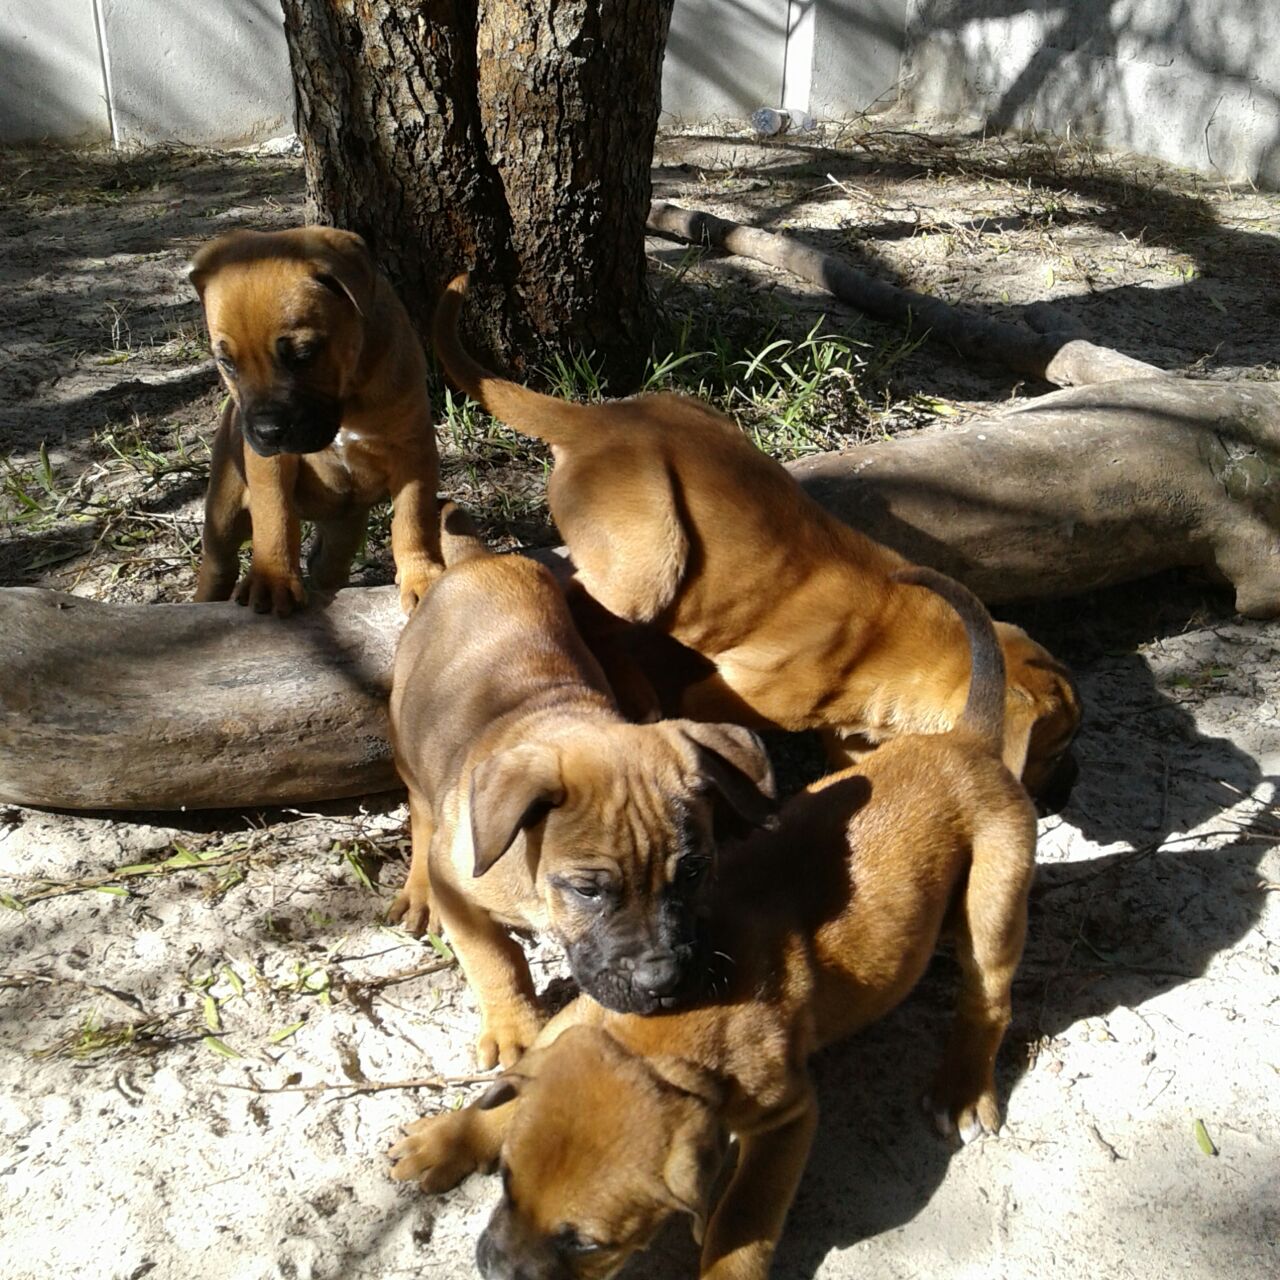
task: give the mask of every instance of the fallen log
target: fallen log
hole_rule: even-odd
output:
[[[106,604],[47,590],[19,588],[0,590],[0,632],[6,640],[0,662],[0,801],[53,807],[114,810],[240,807],[300,802],[378,792],[398,785],[388,743],[386,706],[393,652],[402,617],[395,588],[351,589],[290,619],[260,616],[232,603],[167,605]]]
[[[954,427],[800,459],[789,468],[806,490],[834,514],[910,558],[959,578],[989,604],[1070,595],[1177,567],[1200,567],[1235,586],[1237,610],[1260,618],[1280,614],[1280,384],[1252,382],[1221,383],[1146,378],[1063,390]]]
[[[0,589],[0,801],[90,809],[164,809],[254,806],[348,796],[395,787],[385,714],[394,646],[402,621],[394,587],[349,589],[286,620],[255,615],[233,604],[114,606],[38,589]],[[1280,613],[1280,385],[1144,379],[1061,391],[955,427],[799,460],[790,469],[803,486],[838,516],[919,562],[954,574],[992,605],[1023,598],[1065,595],[1183,565],[1211,568],[1234,584],[1240,612],[1262,616]]]

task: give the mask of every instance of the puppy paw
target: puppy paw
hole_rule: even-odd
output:
[[[238,604],[250,606],[256,613],[273,613],[279,617],[287,617],[296,609],[306,605],[306,596],[300,574],[292,571],[282,575],[253,566],[250,571],[235,587],[234,598]]]
[[[387,919],[391,924],[399,924],[408,932],[417,937],[421,937],[426,933],[439,936],[440,928],[429,889],[425,893],[412,884],[406,883],[389,908]]]
[[[397,571],[396,581],[400,588],[400,601],[402,610],[406,615],[410,615],[443,571],[442,566],[425,559]]]
[[[477,1059],[482,1070],[489,1070],[499,1065],[506,1069],[513,1066],[534,1041],[541,1029],[543,1020],[537,1011],[529,1006],[521,1004],[485,1015],[483,1031],[477,1043]]]
[[[438,1193],[450,1190],[481,1166],[482,1161],[469,1143],[469,1115],[465,1110],[421,1119],[407,1126],[406,1136],[394,1145],[387,1154],[396,1162],[391,1171],[391,1178],[401,1181],[417,1180],[423,1191]]]
[[[961,1143],[966,1145],[985,1135],[997,1135],[1001,1124],[1000,1109],[993,1089],[983,1091],[975,1098],[948,1097],[945,1090],[937,1089],[923,1099],[923,1107],[932,1117],[936,1129],[941,1136],[948,1139],[958,1138]]]

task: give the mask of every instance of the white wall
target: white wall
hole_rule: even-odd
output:
[[[1280,187],[1280,4],[1275,0],[911,0],[903,99],[909,107],[950,117],[971,117],[997,127],[1089,134],[1108,144],[1234,179],[1247,178]]]
[[[0,0],[0,142],[24,141],[49,137],[68,140],[98,140],[111,137],[93,0]]]
[[[263,139],[292,130],[293,97],[279,0],[0,0],[0,142],[115,138],[121,144],[178,141],[196,144],[232,144]]]
[[[230,143],[254,141],[293,131],[294,104],[279,0],[98,0],[107,51],[116,134],[120,143],[150,143],[166,141]]]
[[[1110,146],[1135,150],[1234,179],[1249,178],[1280,188],[1280,0],[676,0],[663,78],[663,110],[667,122],[745,121],[756,107],[784,105],[830,119],[848,116],[897,98],[916,111],[1007,128],[1086,132]],[[294,107],[278,0],[0,0],[0,141],[114,138],[122,144],[168,141],[221,144],[259,140],[290,131]]]

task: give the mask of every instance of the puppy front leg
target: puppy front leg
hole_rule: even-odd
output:
[[[281,454],[266,458],[246,447],[244,457],[252,525],[252,558],[249,572],[236,588],[235,599],[261,613],[271,611],[282,618],[306,603],[301,574],[301,527],[294,503],[299,461],[296,455]]]
[[[397,896],[388,912],[388,920],[392,923],[402,923],[404,928],[420,938],[424,933],[438,934],[440,926],[436,916],[431,888],[430,865],[430,852],[435,826],[433,815],[425,799],[411,789],[409,793],[412,850],[411,863],[404,887]]]
[[[250,536],[251,528],[245,481],[237,466],[236,451],[244,448],[235,419],[237,411],[233,402],[228,398],[213,442],[210,475],[206,496],[201,559],[195,596],[197,602],[219,601],[231,598],[239,573],[239,548]]]
[[[460,1110],[422,1118],[406,1127],[406,1136],[391,1148],[388,1154],[397,1161],[390,1175],[400,1181],[417,1180],[424,1191],[440,1193],[451,1189],[473,1172],[489,1170],[496,1164],[505,1134],[519,1103],[518,1096],[499,1106],[484,1111],[474,1104]]]
[[[767,1280],[774,1251],[805,1166],[819,1116],[811,1087],[807,1086],[794,1114],[781,1125],[741,1136],[738,1164],[728,1187],[714,1211],[704,1240],[699,1273],[700,1280]]]
[[[510,1067],[533,1042],[542,1027],[542,1019],[528,966],[522,949],[487,913],[471,904],[452,884],[444,880],[431,886],[441,920],[479,1004],[483,1029],[477,1045],[477,1057],[482,1071],[499,1065]]]
[[[433,452],[420,449],[406,449],[403,456],[397,455],[389,468],[388,485],[392,501],[391,543],[403,612],[409,615],[443,568],[436,503],[437,466]],[[429,434],[432,430],[429,423],[423,429]]]

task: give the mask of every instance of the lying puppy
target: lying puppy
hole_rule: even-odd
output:
[[[391,538],[403,610],[409,612],[440,570],[435,502],[438,460],[427,395],[425,357],[406,313],[358,235],[329,228],[311,227],[268,233],[237,231],[217,238],[195,254],[189,276],[202,301],[215,359],[230,395],[214,439],[196,601],[234,599],[259,611],[286,615],[306,601],[301,574],[300,519],[315,520],[318,534],[307,564],[311,583],[326,592],[345,584],[372,505],[390,495],[393,502]],[[252,536],[250,572],[239,582],[239,547]]]
[[[944,924],[953,930],[963,980],[951,1034],[929,1101],[942,1130],[969,1139],[1000,1126],[993,1065],[1010,1016],[1010,986],[1024,941],[1027,894],[1034,871],[1035,817],[1024,790],[1000,761],[1005,698],[1002,656],[984,608],[965,588],[928,570],[914,570],[900,582],[928,584],[957,607],[972,638],[974,677],[958,725],[946,735],[898,737],[868,756],[860,769],[827,777],[783,807],[781,828],[726,853],[707,929],[719,965],[713,995],[688,1010],[647,1018],[611,1013],[582,997],[552,1020],[514,1072],[500,1079],[474,1106],[416,1122],[395,1149],[393,1176],[442,1192],[475,1170],[501,1163],[504,1193],[476,1250],[485,1280],[612,1277],[674,1211],[691,1214],[703,1245],[700,1276],[707,1280],[765,1278],[817,1124],[806,1060],[814,1051],[878,1018],[903,999],[925,969]],[[740,1139],[737,1167],[719,1203],[709,1204],[730,1131]]]
[[[459,275],[443,293],[434,324],[435,348],[450,378],[498,419],[551,445],[557,463],[547,489],[551,511],[587,593],[626,623],[652,624],[707,661],[679,692],[679,712],[696,718],[794,730],[823,729],[836,761],[844,763],[893,734],[942,731],[955,723],[964,702],[969,660],[962,626],[942,600],[896,581],[905,559],[833,518],[805,494],[783,467],[752,446],[730,420],[695,399],[659,394],[600,405],[573,404],[537,394],[485,371],[461,347],[456,328],[467,279]],[[1065,669],[1017,627],[998,625],[1009,675],[1004,760],[1033,793],[1064,801],[1076,768],[1068,752],[1080,720],[1077,697]]]
[[[398,769],[409,790],[413,853],[408,880],[390,915],[421,934],[436,907],[483,1011],[480,1062],[510,1064],[530,1044],[542,1025],[527,964],[508,927],[550,932],[564,946],[573,975],[583,990],[611,1008],[646,1013],[679,1001],[696,983],[706,961],[696,944],[700,885],[715,856],[715,819],[746,829],[772,819],[773,782],[769,761],[755,735],[746,729],[681,721],[638,726],[626,722],[617,710],[604,676],[573,627],[562,593],[548,570],[526,557],[489,555],[457,510],[447,505],[442,542],[447,569],[407,623],[397,649],[390,706],[392,739]]]

